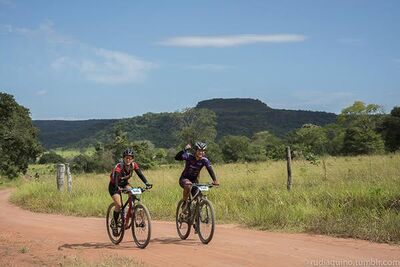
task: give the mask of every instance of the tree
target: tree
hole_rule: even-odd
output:
[[[95,163],[91,157],[87,155],[81,154],[74,157],[71,162],[71,168],[73,172],[86,172],[84,173],[94,172],[95,170]]]
[[[385,146],[388,151],[393,152],[394,152],[400,149],[400,107],[396,106],[392,110],[389,116],[385,117],[379,130],[382,134],[385,142]]]
[[[210,110],[206,109],[201,109],[191,108],[185,110],[181,115],[180,119],[181,131],[179,135],[181,142],[180,146],[183,146],[188,143],[193,144],[197,141],[200,141],[208,143],[214,142],[217,134],[216,129],[216,116],[214,112]]]
[[[341,113],[337,118],[337,122],[345,127],[351,127],[355,126],[360,127],[367,127],[371,129],[375,129],[378,121],[383,117],[378,115],[383,115],[383,109],[381,106],[374,104],[368,104],[368,105],[361,101],[355,101],[352,106],[343,109]]]
[[[224,161],[227,162],[232,162],[243,161],[249,153],[249,151],[250,139],[244,136],[235,136],[230,135],[223,137],[220,142],[220,146],[222,151]]]
[[[330,124],[323,127],[323,128],[326,134],[328,141],[326,145],[326,152],[330,155],[339,155],[342,153],[343,149],[343,145],[345,132],[345,128],[338,124]]]
[[[262,148],[262,152],[266,157],[268,159],[272,159],[276,160],[285,158],[285,147],[281,139],[280,139],[274,135],[267,131],[263,131],[257,133],[253,135],[252,140],[252,145],[259,146]]]
[[[353,105],[342,110],[342,112],[338,117],[338,123],[346,128],[343,141],[343,153],[351,155],[379,153],[383,151],[384,144],[381,136],[376,131],[379,124],[383,117],[383,110],[379,105],[373,104],[366,104],[360,101],[356,101]]]
[[[14,179],[19,173],[26,173],[28,167],[28,163],[36,160],[36,157],[41,153],[42,149],[37,137],[37,130],[33,125],[30,116],[29,110],[17,103],[12,95],[4,93],[0,93],[0,174]]]
[[[65,159],[60,155],[52,151],[48,153],[42,155],[38,162],[40,164],[58,163],[64,163],[65,161]]]
[[[151,168],[155,166],[155,162],[154,160],[156,156],[155,153],[155,149],[154,144],[147,140],[143,140],[145,141],[135,141],[130,143],[128,147],[132,147],[136,154],[135,157],[135,161],[139,164],[141,169],[147,169]]]
[[[141,168],[145,169],[153,167],[155,164],[154,160],[156,157],[156,153],[155,149],[154,144],[147,140],[137,141],[132,141],[128,140],[127,133],[119,129],[115,130],[115,135],[113,139],[105,145],[105,152],[111,153],[113,156],[114,162],[121,160],[123,151],[127,148],[132,148],[135,152],[135,161],[139,164]]]
[[[117,127],[114,132],[114,136],[112,140],[111,140],[104,146],[106,151],[107,150],[112,152],[113,158],[115,161],[121,158],[123,156],[121,156],[124,150],[128,147],[129,147],[129,143],[127,135],[127,132],[125,132],[119,127]]]
[[[222,152],[220,147],[217,143],[213,142],[209,142],[207,147],[206,156],[212,163],[218,163],[223,162]]]
[[[380,135],[375,132],[371,129],[364,129],[360,127],[351,127],[346,130],[344,138],[343,152],[346,154],[351,155],[370,154],[379,153],[383,152],[384,148],[384,144],[382,139]]]
[[[305,124],[300,128],[294,131],[288,135],[288,139],[289,143],[302,152],[303,155],[309,154],[320,155],[326,154],[326,148],[328,141],[326,133],[322,127],[316,125],[310,124]]]

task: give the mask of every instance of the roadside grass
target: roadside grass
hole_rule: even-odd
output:
[[[379,242],[400,243],[400,155],[349,157],[328,157],[324,159],[326,168],[321,164],[313,165],[305,161],[293,161],[292,171],[293,175],[293,188],[289,193],[286,189],[286,161],[272,161],[259,163],[214,165],[214,169],[221,184],[220,188],[212,188],[208,198],[214,203],[218,223],[233,223],[262,230],[292,232],[305,232],[363,239]],[[111,201],[108,191],[108,174],[91,174],[73,175],[73,193],[58,192],[56,186],[55,173],[42,175],[39,181],[26,183],[18,187],[12,196],[12,201],[20,206],[33,211],[83,216],[105,216],[107,206]],[[182,191],[177,183],[182,169],[182,165],[171,165],[152,170],[144,171],[145,176],[155,185],[152,190],[144,193],[142,200],[148,207],[154,220],[174,220],[176,204],[181,197]],[[209,182],[208,172],[203,170],[199,181]],[[132,185],[142,185],[138,178],[132,180]]]
[[[11,179],[4,177],[0,176],[0,189],[7,188],[14,188],[19,186],[23,184],[24,183],[24,179],[21,177],[17,177],[13,179]]]

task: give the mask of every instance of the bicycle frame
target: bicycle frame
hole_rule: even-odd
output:
[[[134,202],[138,202],[140,201],[140,197],[138,197],[130,193],[130,190],[124,189],[120,194],[121,203],[123,203],[122,193],[128,194],[129,197],[128,198],[125,203],[121,208],[121,214],[125,221],[124,222],[125,229],[127,229],[130,227],[129,222],[130,218],[131,219],[133,211],[133,207],[137,204]],[[127,212],[127,214],[125,214],[125,208],[129,205]],[[142,188],[139,189],[143,192],[147,190],[143,188]]]
[[[199,205],[202,199],[207,199],[207,197],[200,188],[200,187],[205,186],[208,188],[210,188],[214,186],[211,184],[198,184],[194,183],[193,182],[191,191],[189,195],[189,220],[190,224],[194,224],[193,223],[196,219],[198,215],[198,213]],[[196,193],[193,197],[192,192],[193,188],[198,190],[197,191]]]

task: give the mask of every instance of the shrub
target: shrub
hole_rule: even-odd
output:
[[[43,155],[42,156],[37,163],[42,164],[57,163],[61,163],[65,162],[65,159],[60,155],[54,152],[50,152]]]

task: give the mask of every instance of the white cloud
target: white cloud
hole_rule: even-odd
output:
[[[13,33],[21,35],[27,38],[33,38],[43,40],[45,40],[50,43],[69,44],[78,42],[71,37],[57,32],[56,32],[54,28],[54,24],[51,20],[47,20],[40,24],[38,28],[34,29],[27,28],[15,27],[11,25],[1,25],[1,32],[6,33]]]
[[[277,43],[296,42],[300,42],[305,41],[306,37],[303,35],[287,34],[267,35],[263,35],[250,34],[246,35],[219,36],[195,36],[177,37],[169,38],[165,40],[160,42],[160,44],[168,46],[200,47],[224,47],[244,45],[258,43]]]
[[[51,69],[58,71],[62,71],[69,70],[76,71],[85,79],[96,83],[113,84],[131,83],[143,80],[146,76],[147,71],[156,67],[156,64],[139,59],[132,55],[127,53],[105,49],[88,45],[73,38],[59,33],[54,29],[54,25],[52,21],[48,20],[40,24],[38,28],[34,29],[16,27],[9,25],[0,25],[0,33],[5,34],[17,34],[29,39],[40,40],[44,40],[49,43],[57,44],[56,49],[52,45],[52,52],[57,51],[58,58],[49,63]]]
[[[187,68],[192,69],[198,70],[215,71],[221,71],[233,68],[234,67],[229,65],[213,64],[201,64],[197,65],[192,65],[187,67]]]
[[[55,70],[61,71],[68,69],[77,71],[87,80],[104,84],[121,84],[142,81],[146,76],[146,71],[157,67],[157,65],[153,63],[140,60],[131,55],[121,52],[95,48],[93,48],[88,50],[89,55],[84,59],[74,59],[65,57],[61,57],[55,60],[50,66]]]
[[[98,57],[96,61],[84,60],[79,64],[79,68],[82,74],[89,80],[100,83],[114,84],[127,83],[143,80],[146,71],[157,67],[157,65],[152,63],[140,60],[128,54],[116,51],[112,51],[104,49],[94,49],[94,52]]]

